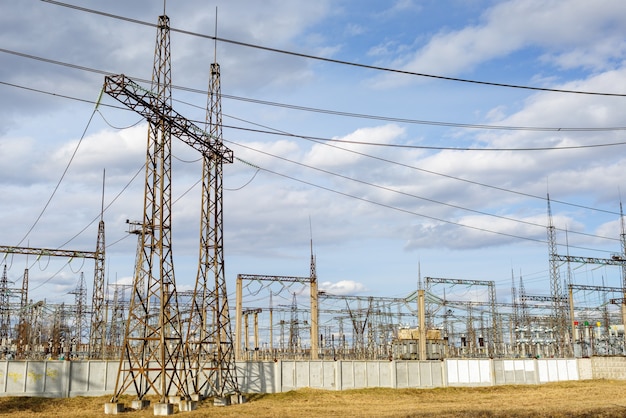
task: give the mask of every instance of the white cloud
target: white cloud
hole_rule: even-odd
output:
[[[342,280],[334,283],[332,282],[324,282],[320,283],[319,287],[320,291],[324,291],[330,294],[340,296],[355,295],[364,293],[367,289],[363,284],[350,280]]]
[[[404,70],[427,74],[454,75],[466,73],[488,61],[506,56],[529,47],[539,47],[548,50],[540,59],[567,68],[607,69],[624,58],[626,51],[622,41],[624,24],[618,16],[626,15],[626,4],[609,1],[591,3],[585,0],[565,1],[539,1],[514,0],[498,3],[483,14],[481,23],[455,30],[442,30],[419,49],[396,58],[396,65],[400,65]],[[411,79],[387,76],[377,81],[380,87],[406,82]]]

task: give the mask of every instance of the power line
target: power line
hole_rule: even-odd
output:
[[[238,101],[307,112],[371,120],[376,120],[409,124],[470,129],[514,131],[561,132],[596,132],[625,131],[626,127],[550,127],[474,124],[458,122],[434,121],[406,118],[364,114],[290,104],[243,97],[232,95],[222,94],[222,98]],[[0,52],[15,55],[20,57],[88,72],[111,76],[114,72],[73,64],[16,51],[0,48]],[[172,89],[200,94],[206,96],[209,91],[184,86],[172,85]],[[150,83],[150,80],[138,77],[130,76],[128,77],[139,82]],[[31,88],[5,82],[1,83],[27,89]]]
[[[464,151],[495,151],[499,152],[512,151],[540,151],[571,150],[606,147],[626,145],[626,142],[608,143],[584,145],[551,147],[497,148],[450,147],[440,146],[412,145],[402,144],[392,144],[378,143],[363,141],[343,140],[337,139],[302,135],[282,132],[276,132],[225,125],[223,127],[233,129],[265,134],[284,136],[305,139],[328,142],[356,145],[363,145],[380,147],[412,149],[439,150]]]
[[[376,201],[328,187],[272,170],[260,166],[237,157],[235,157],[236,160],[257,169],[285,178],[304,184],[340,195],[378,206],[416,216],[444,223],[488,233],[529,241],[545,244],[548,242],[541,239],[521,236],[465,224],[432,216]],[[569,248],[574,248],[584,250],[611,253],[609,251],[569,245]]]
[[[228,126],[224,126],[232,129],[247,130],[260,133],[264,133],[299,138],[303,139],[369,158],[438,176],[479,186],[522,196],[546,201],[545,197],[530,194],[457,177],[417,167],[391,160],[380,157],[374,156],[350,149],[339,147],[328,142],[341,142],[354,144],[358,142],[336,140],[310,136],[299,135],[290,133],[232,116],[224,115],[240,121],[267,129],[271,129],[271,131],[254,130],[242,127]],[[0,84],[2,84],[31,91],[88,103],[96,103],[90,100],[76,98],[71,96],[56,94],[41,90],[4,82],[0,81]],[[621,215],[616,212],[558,200],[552,199],[552,202],[573,207],[615,215]],[[122,107],[100,103],[104,106],[127,111],[128,109]],[[624,143],[616,143],[614,144],[602,144],[586,146],[580,146],[583,147],[621,145]],[[200,108],[201,107],[193,104],[178,100],[177,101],[187,105]],[[445,147],[439,147],[436,149],[452,149]],[[514,149],[500,149],[504,151],[511,151]],[[479,151],[484,149],[468,149]],[[201,121],[192,121],[198,123],[204,123]],[[365,143],[370,144],[374,145],[374,143]]]
[[[170,28],[170,31],[235,45],[309,59],[385,72],[451,81],[499,87],[571,94],[593,95],[619,97],[626,97],[626,94],[620,93],[608,93],[548,88],[474,80],[422,73],[352,62],[348,61],[318,56],[275,48],[203,34],[196,32],[173,28]],[[57,1],[49,0],[40,0],[47,3],[74,9],[85,12],[105,16],[111,18],[157,28],[156,24],[90,9]]]
[[[432,199],[401,191],[388,187],[357,179],[327,170],[311,166],[303,163],[297,162],[287,158],[278,156],[249,146],[230,141],[224,141],[246,149],[287,162],[310,169],[371,187],[401,195],[456,209],[491,217],[541,228],[545,230],[547,226],[536,223],[494,214],[444,202],[439,201]],[[608,240],[619,241],[619,239],[596,235],[587,233],[567,230],[569,233]]]

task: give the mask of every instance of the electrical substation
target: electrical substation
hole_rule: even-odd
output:
[[[510,289],[497,289],[494,281],[433,277],[416,277],[416,289],[405,289],[405,297],[335,295],[320,288],[312,241],[308,276],[300,277],[278,270],[275,275],[242,273],[236,275],[235,300],[228,300],[224,270],[222,180],[224,163],[232,163],[236,157],[222,142],[220,64],[211,64],[205,129],[199,128],[172,108],[171,92],[169,18],[159,16],[152,82],[147,88],[122,74],[106,76],[103,92],[141,115],[149,124],[143,221],[129,224],[138,241],[134,278],[132,285],[106,284],[105,221],[102,213],[93,251],[7,246],[0,246],[4,261],[0,281],[0,355],[7,360],[119,360],[116,388],[110,402],[109,414],[123,410],[118,397],[130,393],[136,396],[132,408],[147,407],[146,395],[155,393],[164,414],[170,414],[173,396],[190,411],[196,401],[211,397],[218,406],[243,401],[236,372],[236,362],[295,360],[440,360],[454,358],[486,359],[571,358],[626,355],[624,320],[626,313],[626,231],[622,215],[619,252],[607,259],[558,254],[549,197],[546,260],[550,268],[550,294],[527,294],[522,276],[511,273]],[[177,291],[172,260],[171,229],[171,141],[177,138],[196,150],[203,159],[200,254],[194,291]],[[28,268],[18,273],[19,257],[64,258],[94,260],[93,275],[85,270],[77,274],[74,303],[57,304],[29,299]],[[618,269],[622,279],[622,287],[592,286],[573,282],[571,271],[584,264]],[[92,281],[92,295],[87,294],[87,281]],[[506,302],[497,291],[507,294]]]

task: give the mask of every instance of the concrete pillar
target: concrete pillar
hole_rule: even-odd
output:
[[[419,329],[419,360],[427,360],[426,349],[426,341],[425,308],[425,291],[422,289],[418,290]]]
[[[242,309],[242,279],[240,275],[237,275],[236,282],[236,291],[235,324],[235,361],[241,361],[241,333]]]
[[[318,285],[316,277],[312,277],[310,283],[311,325],[311,360],[315,360],[319,359],[319,328],[318,323],[319,323],[318,300]]]
[[[254,357],[255,361],[258,361],[259,347],[259,340],[258,319],[258,312],[255,312],[254,315]]]

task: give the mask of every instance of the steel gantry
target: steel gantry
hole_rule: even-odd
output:
[[[459,279],[426,277],[425,279],[427,292],[432,294],[431,290],[432,284],[446,284],[472,286],[487,286],[488,292],[488,302],[490,309],[491,323],[489,327],[487,327],[487,338],[490,348],[490,352],[494,355],[500,354],[503,342],[501,329],[498,323],[498,314],[496,298],[495,281],[473,280]],[[472,329],[473,330],[472,324],[468,323]]]
[[[319,321],[318,298],[320,294],[317,289],[317,279],[314,275],[315,270],[312,266],[311,271],[313,277],[279,276],[244,274],[238,274],[236,284],[236,292],[235,355],[238,360],[243,359],[242,348],[242,339],[241,337],[243,325],[242,321],[244,309],[243,304],[243,282],[258,282],[265,286],[264,282],[279,283],[284,287],[288,284],[298,283],[305,285],[309,285],[310,295],[310,304],[311,326],[310,335],[311,345],[310,358],[314,360],[318,359],[319,337],[317,330],[317,324]],[[270,328],[273,324],[272,321],[273,306],[270,306],[268,311],[270,315]],[[273,351],[273,337],[270,337],[270,350]],[[294,314],[293,305],[290,313]],[[294,326],[294,320],[292,317],[291,321]],[[270,335],[274,331],[270,329]]]
[[[104,222],[101,215],[99,225],[98,234],[95,252],[64,249],[39,248],[11,246],[0,246],[0,253],[9,254],[32,255],[39,257],[63,257],[71,259],[78,258],[95,259],[92,302],[89,344],[89,357],[93,359],[102,359],[106,340],[105,336],[106,330],[106,321],[104,309],[105,257],[104,234]],[[23,288],[22,290],[23,294],[28,294],[28,273],[26,272],[24,276]],[[20,317],[25,320],[25,316]]]

